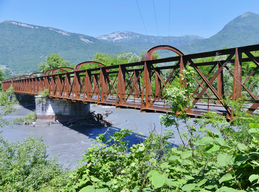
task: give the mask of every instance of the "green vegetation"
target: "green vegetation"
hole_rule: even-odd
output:
[[[0,91],[0,104],[1,108],[0,117],[0,127],[5,126],[3,125],[9,124],[9,122],[2,118],[5,116],[16,110],[13,107],[13,106],[16,102],[17,101],[13,93],[13,86],[9,86],[11,87],[6,91]]]
[[[31,124],[31,123],[36,121],[36,113],[35,112],[28,114],[24,119],[23,117],[19,118],[14,118],[12,123],[14,124],[23,125],[21,124],[25,125],[24,124],[26,125]]]
[[[10,142],[10,141],[4,139],[0,133],[0,191],[40,191],[44,192],[47,191],[51,191],[55,192],[58,191],[67,184],[69,180],[68,175],[68,170],[63,168],[58,162],[56,158],[50,158],[46,151],[47,147],[43,142],[42,137],[36,137],[32,135],[28,138],[23,141]],[[15,99],[10,100],[8,97],[13,94],[13,88],[12,86],[5,92],[1,92],[0,97],[1,112],[0,117],[0,127],[1,127],[9,123],[3,119],[3,117],[14,111],[13,106]],[[35,113],[27,115],[23,120],[28,123],[29,122],[35,121],[36,117]]]
[[[179,85],[167,89],[166,93],[168,98],[172,104],[172,113],[161,117],[161,122],[168,127],[174,125],[181,138],[182,144],[177,148],[172,148],[171,143],[167,141],[174,136],[173,132],[169,131],[164,134],[156,134],[152,133],[146,138],[144,142],[133,146],[128,146],[125,137],[130,134],[129,130],[122,129],[120,132],[115,132],[113,136],[106,136],[106,134],[100,134],[97,138],[97,145],[89,149],[83,157],[81,161],[84,165],[76,170],[72,175],[71,180],[64,191],[157,191],[215,191],[219,192],[238,191],[259,191],[259,120],[257,116],[248,114],[243,110],[242,101],[238,102],[228,101],[231,107],[234,111],[234,118],[229,124],[225,118],[213,113],[204,114],[204,118],[192,120],[187,117],[185,109],[191,105],[190,98],[191,90]],[[190,79],[193,71],[187,68],[185,75],[181,80]],[[212,131],[209,127],[213,127],[216,131]],[[182,132],[179,130],[187,130]]]
[[[42,142],[42,138],[31,137],[23,142],[8,142],[0,138],[0,150],[4,152],[0,154],[0,178],[0,189],[4,191],[78,191],[82,192],[103,191],[158,191],[201,191],[205,192],[214,191],[218,192],[245,191],[251,192],[259,191],[259,116],[246,113],[243,100],[234,101],[224,100],[233,110],[234,119],[228,123],[224,117],[211,112],[204,114],[203,119],[190,119],[186,114],[186,108],[192,105],[192,97],[194,82],[192,75],[194,71],[188,65],[184,71],[185,75],[175,79],[166,91],[166,97],[171,106],[172,113],[161,116],[161,123],[167,127],[174,126],[175,130],[168,130],[164,133],[158,133],[155,129],[142,143],[129,146],[125,136],[131,134],[129,130],[123,129],[119,132],[115,132],[112,136],[108,136],[107,132],[96,137],[96,145],[88,149],[80,162],[83,164],[70,174],[61,167],[55,160],[47,158],[46,147]],[[109,65],[124,61],[119,55],[111,56],[99,53],[95,57],[100,61],[101,59]],[[174,138],[174,131],[180,136],[181,143],[177,148],[173,148],[170,139]],[[188,89],[179,84],[179,80],[186,81]],[[244,68],[244,73],[251,73],[252,68]],[[210,70],[203,66],[202,72]],[[255,76],[250,82],[258,81]],[[251,63],[247,63],[253,68],[256,67]],[[0,96],[0,102],[5,103],[8,99],[2,101]],[[206,58],[210,61],[216,58]],[[12,93],[12,87],[8,92]],[[127,56],[124,52],[122,55]],[[4,94],[3,98],[7,98]]]
[[[0,134],[0,162],[0,191],[43,191],[41,192],[50,191],[57,191],[68,182],[68,171],[62,168],[62,166],[58,164],[56,159],[51,158],[47,155],[46,150],[47,146],[43,142],[42,137],[31,136],[23,141],[9,142],[11,141],[4,140]]]
[[[40,90],[38,95],[40,95],[44,97],[48,97],[49,95],[49,89],[44,89],[46,90],[41,91]]]
[[[174,135],[170,131],[163,135],[151,133],[143,143],[128,147],[124,137],[129,134],[129,130],[123,130],[115,133],[106,140],[104,134],[99,136],[97,140],[100,144],[88,149],[81,162],[86,164],[78,168],[71,177],[72,178],[65,191],[136,191],[215,191],[219,192],[238,191],[259,191],[259,155],[259,134],[258,117],[249,116],[242,111],[235,120],[235,127],[226,122],[224,118],[212,113],[207,114],[203,120],[185,124],[186,133],[181,134],[185,144],[181,145],[177,148],[171,148],[170,142],[166,141]],[[216,128],[218,132],[212,132],[208,127],[209,124]],[[239,120],[244,117],[247,120]],[[179,123],[178,119],[174,122]]]
[[[48,55],[47,54],[46,63],[44,62],[39,64],[38,67],[39,71],[41,72],[45,72],[49,70],[63,67],[67,67],[71,64],[70,63],[69,61],[64,61],[63,58],[62,58],[57,54],[50,54],[52,55]]]
[[[109,55],[108,53],[108,55],[104,53],[97,52],[94,56],[93,61],[99,62],[105,65],[106,66],[111,66],[116,65],[129,63],[134,62],[138,62],[142,59],[140,57],[135,54],[122,52],[121,54]]]

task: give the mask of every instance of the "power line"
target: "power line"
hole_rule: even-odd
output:
[[[157,30],[157,35],[159,36],[158,28],[157,21],[156,13],[155,8],[154,0],[153,1],[153,6],[155,17],[156,26]]]
[[[141,18],[143,25],[147,36],[147,31],[145,26],[143,18],[139,7],[138,1],[136,0],[136,1],[138,8]]]
[[[170,31],[170,26],[171,20],[170,22],[171,15],[170,17],[171,13],[170,14],[171,10],[170,8],[171,8],[170,4],[171,6],[170,0],[169,1],[169,46],[171,44]]]

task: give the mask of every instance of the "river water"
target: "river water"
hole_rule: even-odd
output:
[[[14,125],[6,126],[0,129],[2,136],[10,141],[21,140],[28,137],[31,133],[38,136],[42,135],[44,143],[49,144],[48,153],[52,156],[59,156],[58,161],[64,165],[64,166],[74,170],[77,166],[77,161],[81,159],[86,150],[94,144],[96,136],[107,131],[107,127],[101,127],[93,128],[85,126],[65,126],[61,124],[36,123],[34,127],[30,125]],[[124,128],[127,129],[133,129],[130,136],[127,137],[131,144],[137,143],[141,142],[155,127],[157,133],[165,132],[165,127],[160,124],[159,116],[162,114],[156,113],[142,113],[138,110],[130,109],[117,109],[112,106],[96,106],[92,105],[90,109],[97,113],[102,112],[105,110],[111,110],[114,112],[107,117],[114,123],[108,130],[108,134],[113,134],[113,132],[118,131]],[[23,117],[32,112],[34,106],[28,106],[25,108],[18,105],[16,107],[18,110],[4,118],[10,121],[14,118],[19,117]],[[174,139],[169,142],[176,146],[181,142],[177,134],[176,134]],[[138,132],[144,134],[139,136]]]

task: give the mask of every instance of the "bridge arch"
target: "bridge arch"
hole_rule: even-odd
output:
[[[184,55],[181,51],[174,47],[167,45],[160,45],[153,47],[148,50],[144,55],[141,60],[141,61],[154,60],[153,53],[158,50],[164,49],[169,50],[174,52],[180,56],[183,56]]]
[[[16,80],[26,79],[30,77],[29,75],[23,75],[25,76],[18,77]]]
[[[54,75],[55,75],[57,71],[61,71],[66,73],[69,72],[64,69],[68,69],[73,71],[73,68],[67,67],[63,67],[61,68],[53,69],[51,74]]]
[[[73,71],[73,68],[67,67],[60,67],[62,68],[51,69],[45,72],[44,75],[44,76],[48,76],[50,72],[51,74],[50,75],[55,75],[57,71],[62,71],[66,73],[69,72],[63,69],[69,69]]]
[[[87,64],[94,64],[98,65],[102,67],[107,67],[103,64],[98,62],[92,61],[87,61],[85,62],[79,63],[79,64],[75,66],[74,71],[79,71],[81,66]]]
[[[37,73],[34,73],[30,75],[29,74],[29,78],[33,77],[37,77],[34,75],[40,74],[44,76],[44,73],[39,72],[35,72]]]

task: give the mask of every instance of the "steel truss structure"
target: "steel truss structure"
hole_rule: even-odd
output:
[[[74,102],[95,103],[99,105],[112,105],[118,108],[131,108],[138,109],[142,112],[161,112],[166,113],[170,112],[168,104],[165,99],[164,94],[164,90],[177,79],[182,85],[186,86],[186,82],[178,77],[184,74],[184,70],[187,64],[194,69],[193,80],[197,84],[193,89],[193,106],[187,109],[187,115],[198,117],[208,110],[214,111],[231,119],[232,115],[231,107],[227,105],[224,99],[229,98],[233,100],[244,98],[247,103],[247,112],[251,114],[257,110],[259,103],[257,95],[248,83],[257,74],[259,66],[259,61],[258,57],[254,56],[254,52],[259,50],[259,45],[254,45],[185,55],[180,51],[172,46],[162,45],[151,48],[147,51],[140,62],[110,66],[106,66],[100,63],[92,61],[84,62],[79,64],[73,69],[68,67],[51,70],[44,73],[35,73],[2,81],[3,87],[5,91],[13,84],[15,93],[38,95],[40,91],[48,89],[50,98],[69,100]],[[164,49],[174,52],[176,56],[159,59],[154,59],[153,52]],[[82,65],[93,64],[99,67],[85,70],[80,70]],[[242,76],[242,70],[249,65],[249,76]]]

